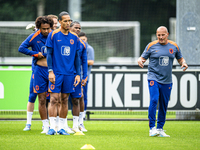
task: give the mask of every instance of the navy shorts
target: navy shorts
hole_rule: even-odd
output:
[[[54,93],[71,93],[75,91],[74,83],[75,77],[74,79],[74,75],[67,75],[59,74],[55,74],[55,84],[54,84],[49,81],[49,87],[48,91]]]

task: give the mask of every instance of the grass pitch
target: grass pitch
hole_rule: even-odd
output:
[[[184,150],[193,149],[191,150],[199,149],[200,135],[200,121],[166,121],[164,128],[171,137],[169,138],[153,137],[149,137],[148,121],[85,121],[85,127],[89,130],[83,135],[76,135],[76,136],[72,134],[68,136],[58,135],[48,136],[40,133],[42,130],[42,121],[32,121],[32,127],[31,131],[23,131],[24,126],[25,128],[26,121],[0,121],[0,150],[14,150],[18,149],[22,150],[24,149],[28,150],[59,149],[78,150],[86,144],[91,144],[95,149],[104,150],[125,150],[140,149],[144,150],[149,149],[158,149],[179,150],[186,149]],[[68,121],[69,126],[72,127],[72,121]]]

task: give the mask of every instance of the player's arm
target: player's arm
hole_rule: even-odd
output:
[[[144,63],[146,62],[146,59],[142,57],[139,57],[138,61],[138,65],[142,68],[144,67]]]
[[[49,76],[49,81],[54,84],[55,84],[55,74],[54,74],[52,65],[53,63],[52,62],[53,48],[47,47],[47,61]]]
[[[83,59],[81,59],[82,61],[83,77],[83,78],[81,82],[81,85],[85,86],[87,81],[87,77],[88,79],[87,74],[88,67],[87,58],[87,47],[84,48],[81,58]]]
[[[178,58],[178,62],[181,66],[181,68],[185,68],[182,70],[185,71],[188,67],[188,66],[184,58],[183,57],[179,59]]]
[[[151,48],[149,46],[149,44],[148,44],[145,49],[141,56],[140,58],[139,56],[137,63],[138,61],[138,65],[142,68],[144,67],[144,64],[146,61],[150,56],[151,52]]]
[[[35,56],[33,57],[43,58],[44,57],[41,52],[38,52],[27,49],[33,45],[31,44],[33,43],[29,42],[32,36],[31,34],[26,40],[22,42],[22,43],[19,47],[18,51],[26,55]]]
[[[76,50],[75,60],[74,64],[75,66],[76,74],[77,74],[75,78],[74,84],[75,88],[80,82],[80,59],[79,52],[80,51]]]
[[[88,64],[89,66],[94,64],[94,60],[88,60]]]
[[[88,61],[88,66],[95,64],[94,63],[94,49],[90,47],[88,47],[88,59],[87,63]]]

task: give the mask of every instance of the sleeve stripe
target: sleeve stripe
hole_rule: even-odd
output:
[[[158,43],[158,40],[154,40],[156,41],[151,42],[148,47],[147,50],[148,51],[150,47]]]
[[[84,46],[86,49],[86,46],[84,42],[80,39],[80,41]]]
[[[179,48],[178,45],[174,42],[170,40],[168,40],[169,43],[177,47],[177,48],[179,52]]]
[[[32,37],[30,41],[29,42],[29,43],[36,37],[41,33],[41,30],[38,30]]]
[[[54,34],[58,33],[58,32],[62,30],[59,29],[57,29],[53,31],[52,34],[51,39],[52,39]]]
[[[71,31],[69,31],[70,33],[78,37],[79,38],[77,34]]]

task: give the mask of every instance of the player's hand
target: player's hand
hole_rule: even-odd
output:
[[[147,61],[143,58],[141,56],[138,60],[138,64],[142,69],[144,67],[144,63]]]
[[[40,52],[38,54],[38,59],[44,58],[43,54]]]
[[[182,62],[181,69],[184,68],[183,71],[186,71],[188,67],[188,66],[186,62],[184,62],[183,64]]]
[[[52,70],[51,72],[50,70],[49,75],[49,81],[54,84],[55,84],[55,75]]]
[[[83,86],[85,86],[87,81],[87,80],[82,79],[81,84]]]
[[[80,82],[80,76],[78,75],[76,75],[75,79],[74,84],[75,88]]]

